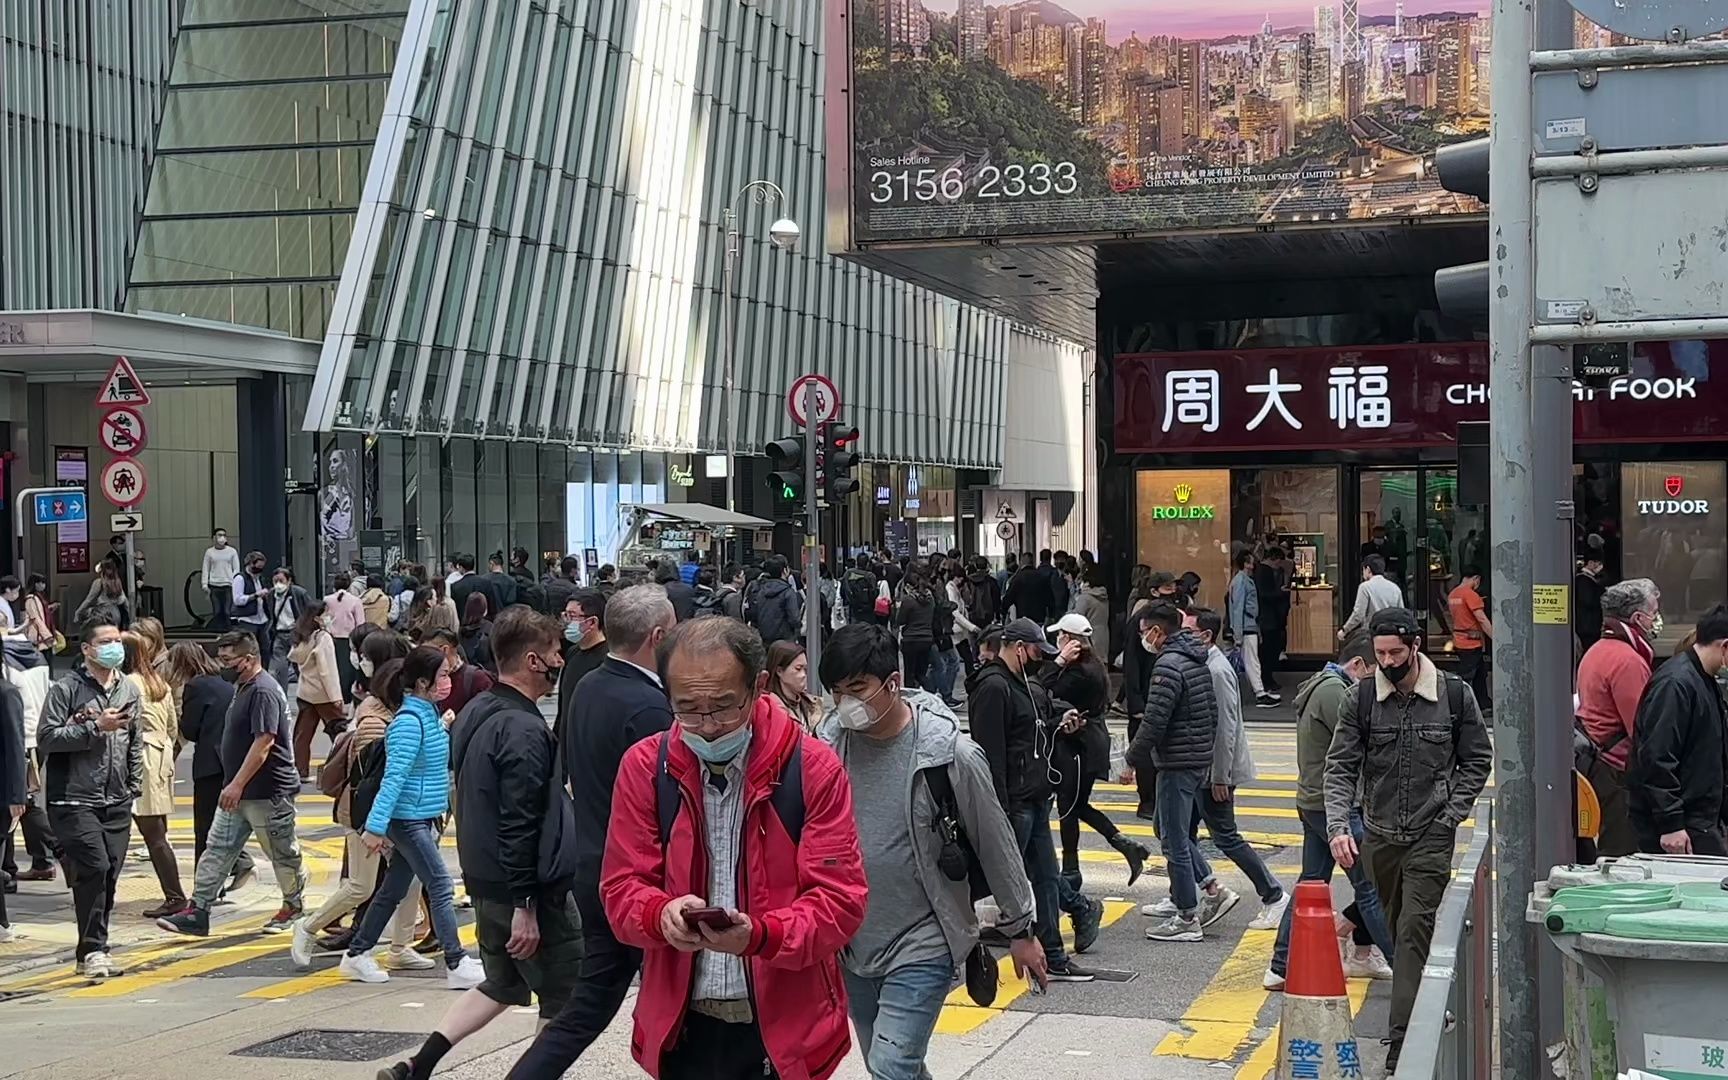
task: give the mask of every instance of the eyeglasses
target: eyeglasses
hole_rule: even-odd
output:
[[[681,727],[692,729],[714,726],[725,727],[742,719],[750,702],[746,701],[736,705],[708,711],[674,710],[674,718]]]

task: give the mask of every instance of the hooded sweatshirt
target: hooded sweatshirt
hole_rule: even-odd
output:
[[[1325,762],[1344,698],[1355,683],[1337,663],[1328,662],[1323,669],[1304,682],[1295,695],[1294,702],[1298,714],[1297,739],[1298,782],[1296,804],[1298,809],[1324,813],[1324,784]]]

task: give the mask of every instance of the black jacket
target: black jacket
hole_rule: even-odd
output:
[[[284,604],[286,604],[293,620],[298,621],[311,600],[310,594],[302,587],[296,584],[289,586],[287,592],[278,597],[273,588],[265,593],[265,604],[268,620],[266,625],[274,630]],[[264,659],[267,668],[270,660],[267,655]]]
[[[623,660],[611,656],[579,683],[559,741],[574,802],[578,887],[597,897],[601,865],[610,818],[614,784],[622,757],[635,742],[670,729],[673,720],[665,691],[649,675]]]
[[[27,799],[27,763],[24,742],[24,708],[20,692],[8,682],[0,682],[0,813],[10,814],[10,807],[24,805]],[[9,816],[6,820],[9,832],[12,823]]]
[[[466,889],[472,896],[524,906],[531,900],[564,894],[574,882],[541,882],[539,871],[540,843],[548,797],[568,798],[562,788],[553,784],[556,748],[537,705],[514,688],[500,684],[478,696],[464,708],[451,730],[451,759],[455,770],[459,857]]]
[[[797,590],[785,579],[760,579],[748,588],[745,606],[748,621],[756,627],[765,645],[769,645],[779,640],[801,640],[803,631],[802,606]]]
[[[458,635],[460,647],[468,663],[494,673],[496,669],[491,643],[493,624],[490,619],[483,619],[477,624],[460,626]]]
[[[181,737],[195,745],[192,763],[192,774],[195,779],[211,776],[223,776],[224,770],[221,758],[221,744],[227,711],[235,693],[234,687],[218,676],[204,675],[192,679],[184,688],[179,723]]]
[[[1037,570],[1045,579],[1048,585],[1051,598],[1048,618],[1053,621],[1068,611],[1070,596],[1070,588],[1061,571],[1056,568],[1053,563],[1042,563]]]
[[[560,575],[547,575],[540,584],[537,596],[539,610],[556,617],[562,613],[568,601],[578,590],[579,586]]]
[[[1109,681],[1107,672],[1100,660],[1089,654],[1079,661],[1065,666],[1047,660],[1037,679],[1049,690],[1057,720],[1069,708],[1077,709],[1085,719],[1084,727],[1073,734],[1057,735],[1055,753],[1064,773],[1068,773],[1068,761],[1077,759],[1095,781],[1109,778],[1111,739],[1105,716],[1109,701]]]
[[[903,646],[931,645],[936,639],[934,594],[926,590],[909,590],[902,590],[896,609],[894,621],[900,630],[900,639]]]
[[[695,614],[696,591],[693,587],[678,578],[664,583],[668,599],[674,608],[677,621],[682,622],[693,618]]]
[[[562,742],[562,733],[575,699],[577,684],[590,672],[601,666],[609,656],[608,644],[603,639],[588,650],[577,644],[568,645],[564,653],[565,662],[560,674],[558,689],[557,711],[553,729],[555,738]]]
[[[1586,649],[1602,637],[1603,615],[1601,602],[1605,587],[1599,579],[1591,575],[1580,572],[1575,576],[1575,598],[1576,604],[1575,627],[1577,635]]]
[[[971,738],[981,746],[989,762],[998,799],[1007,810],[1029,805],[1049,796],[1052,789],[1049,775],[1050,727],[1061,718],[1052,714],[1046,690],[1038,685],[1036,697],[1028,682],[999,659],[982,666],[969,688],[968,714]]]
[[[64,803],[88,807],[110,807],[129,803],[141,794],[144,776],[143,737],[140,727],[140,700],[136,682],[123,677],[115,678],[107,690],[81,669],[61,677],[50,689],[42,707],[37,734],[37,749],[43,760],[44,790],[48,804]],[[105,708],[117,708],[128,714],[129,723],[112,732],[101,731],[94,717]]]
[[[1137,769],[1152,766],[1160,770],[1208,769],[1212,766],[1217,710],[1207,659],[1208,647],[1191,631],[1185,629],[1169,639],[1154,661],[1147,692],[1143,721],[1126,753],[1127,763]]]
[[[1660,835],[1682,830],[1717,832],[1728,818],[1725,796],[1725,779],[1728,775],[1728,723],[1722,695],[1714,676],[1704,671],[1695,651],[1689,649],[1663,663],[1653,675],[1640,700],[1634,726],[1634,743],[1626,777],[1631,821],[1647,851]]]
[[[1002,599],[1003,606],[1014,608],[1017,616],[1029,618],[1042,625],[1050,621],[1049,617],[1054,600],[1049,578],[1040,567],[1023,567],[1014,574]]]

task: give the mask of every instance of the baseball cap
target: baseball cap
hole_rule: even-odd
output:
[[[1021,617],[1008,622],[1003,630],[1002,640],[1004,645],[1023,643],[1036,644],[1046,655],[1055,655],[1058,651],[1048,640],[1043,629],[1034,621],[1029,618]]]
[[[1076,612],[1070,612],[1065,615],[1056,623],[1048,628],[1050,633],[1065,633],[1076,636],[1089,637],[1093,634],[1093,628],[1089,620]]]

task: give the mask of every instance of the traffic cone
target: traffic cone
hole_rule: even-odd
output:
[[[1360,1080],[1363,1074],[1352,1019],[1334,921],[1329,884],[1310,880],[1295,886],[1293,924],[1278,1045],[1277,1080]]]

